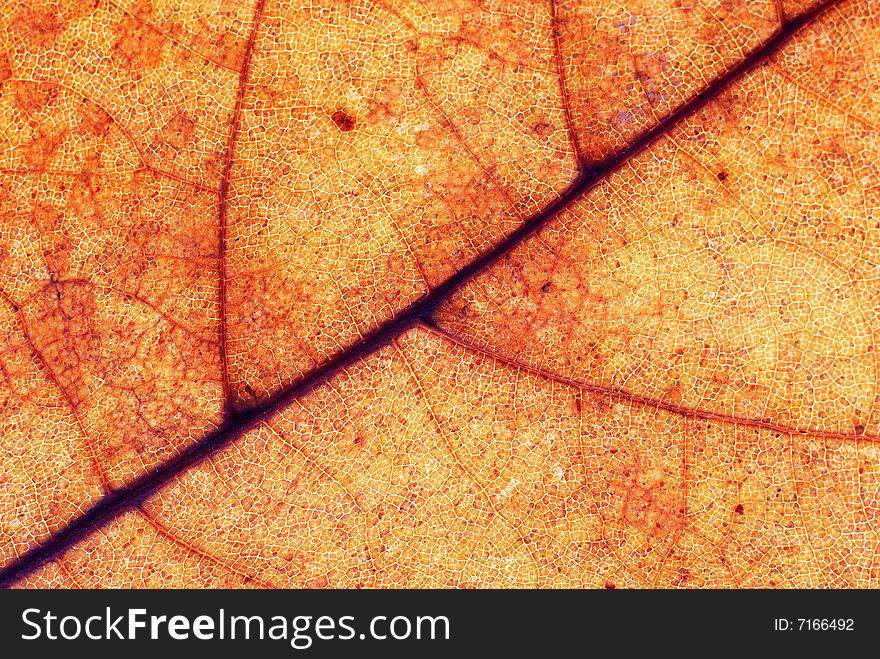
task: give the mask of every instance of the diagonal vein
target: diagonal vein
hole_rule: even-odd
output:
[[[682,417],[742,427],[754,428],[789,435],[807,436],[811,438],[839,442],[847,441],[859,444],[880,444],[880,436],[861,433],[823,430],[819,428],[801,427],[779,423],[767,418],[755,418],[722,413],[706,409],[677,404],[617,387],[591,383],[575,378],[565,377],[530,365],[523,361],[500,354],[432,323],[422,321],[421,327],[456,346],[522,372],[527,372],[568,387],[573,387],[586,392],[633,405],[662,411]]]
[[[340,371],[382,348],[417,322],[430,319],[437,307],[468,282],[502,258],[665,134],[693,115],[782,48],[799,32],[844,0],[824,0],[808,11],[784,24],[776,33],[735,65],[711,81],[704,89],[626,146],[602,161],[586,165],[571,184],[546,208],[528,219],[506,237],[419,299],[403,309],[354,343],[256,406],[238,414],[228,406],[222,425],[172,458],[148,471],[125,486],[106,495],[69,523],[0,569],[0,587],[10,587],[117,517],[136,508],[159,490],[190,469],[219,452],[246,433],[269,419]],[[226,195],[242,100],[240,88],[220,191],[221,354],[227,388],[225,333],[225,277],[223,255],[225,244]],[[250,65],[247,57],[240,78],[243,88]],[[255,20],[260,18],[264,0],[258,0]],[[256,20],[247,52],[251,52],[256,33]]]
[[[226,304],[227,300],[226,283],[227,222],[229,205],[228,201],[231,169],[234,163],[235,150],[239,135],[245,92],[251,68],[254,47],[256,42],[257,33],[266,0],[257,0],[250,32],[244,53],[243,62],[238,78],[237,90],[231,125],[218,192],[218,276],[219,280],[218,293],[219,335],[218,337],[223,395],[223,417],[226,421],[232,414],[233,404],[228,365],[227,344],[227,319]]]

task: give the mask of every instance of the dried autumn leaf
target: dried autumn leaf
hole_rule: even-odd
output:
[[[878,319],[880,30],[876,4],[867,0],[745,3],[648,0],[623,7],[594,0],[302,3],[267,0],[235,7],[191,2],[2,2],[0,42],[0,452],[1,583],[34,586],[875,586],[878,581],[878,363],[873,334]]]

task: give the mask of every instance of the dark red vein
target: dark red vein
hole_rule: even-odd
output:
[[[575,130],[565,73],[565,67],[562,55],[560,21],[558,15],[557,0],[550,0],[549,4],[551,21],[551,36],[554,54],[554,62],[557,72],[557,77],[560,95],[568,137],[572,147],[578,167],[584,167],[586,159],[582,151],[577,131]]]
[[[132,510],[183,473],[225,448],[234,441],[346,367],[377,351],[418,321],[429,320],[435,309],[466,283],[495,263],[649,146],[683,121],[694,114],[786,44],[796,33],[842,0],[826,0],[814,8],[786,24],[766,42],[747,55],[742,61],[714,80],[702,91],[624,148],[607,159],[582,170],[572,184],[549,206],[529,219],[495,246],[368,334],[361,340],[345,349],[255,407],[238,414],[231,411],[219,428],[185,449],[180,454],[142,475],[127,485],[103,497],[81,515],[5,566],[0,572],[0,587],[9,587],[122,514]]]
[[[721,413],[696,407],[689,407],[621,388],[587,382],[571,377],[566,377],[528,364],[515,358],[499,353],[435,324],[423,321],[422,326],[453,344],[494,361],[563,385],[576,388],[589,393],[638,406],[662,411],[686,418],[774,432],[787,435],[797,435],[824,440],[880,444],[880,436],[854,432],[831,431],[814,428],[805,428],[776,422],[768,418],[753,418]]]
[[[233,399],[229,374],[228,361],[227,315],[226,308],[227,296],[226,287],[227,283],[226,264],[227,240],[228,195],[231,169],[234,163],[234,155],[240,129],[241,117],[246,87],[251,67],[252,57],[258,29],[266,0],[257,0],[248,40],[244,51],[242,63],[239,73],[237,91],[230,132],[218,192],[219,211],[218,216],[218,272],[219,284],[218,288],[219,326],[218,339],[220,356],[221,378],[223,393],[223,418],[228,419],[233,413]]]

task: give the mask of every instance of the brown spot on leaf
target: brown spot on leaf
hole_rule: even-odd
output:
[[[333,121],[342,132],[348,132],[354,129],[356,124],[355,117],[342,110],[337,110],[330,116]]]
[[[553,127],[550,123],[546,122],[539,122],[532,127],[532,132],[541,137],[546,137],[553,133]]]

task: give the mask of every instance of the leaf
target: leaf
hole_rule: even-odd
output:
[[[643,2],[626,9],[589,0],[314,3],[259,0],[251,6],[66,0],[4,4],[0,44],[0,406],[0,531],[4,586],[575,586],[875,586],[878,520],[878,358],[874,348],[880,256],[878,129],[880,25],[873,2]]]

